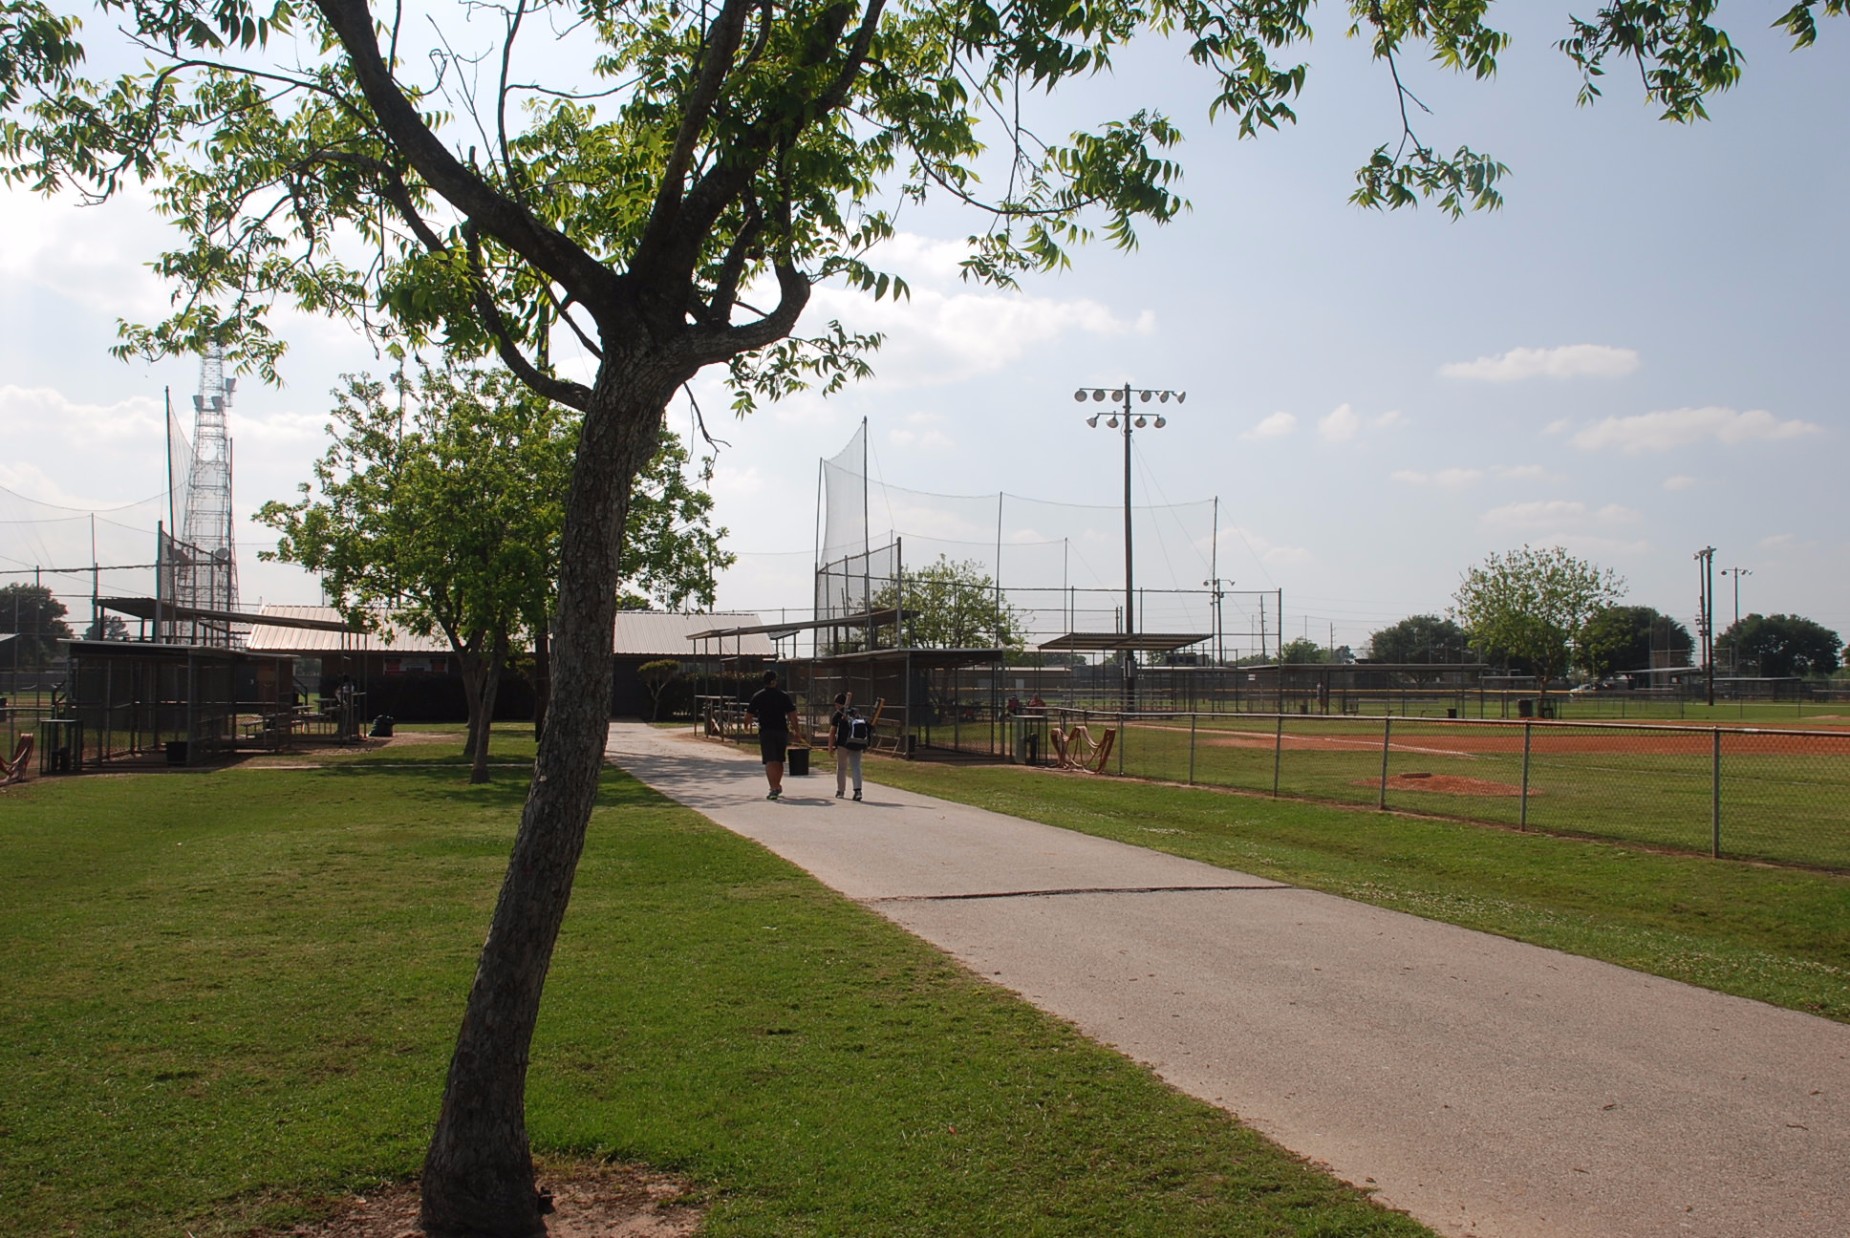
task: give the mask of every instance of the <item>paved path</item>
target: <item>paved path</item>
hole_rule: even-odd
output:
[[[1445,1234],[1489,1238],[1839,1238],[1850,1233],[1850,1027],[1182,859],[869,784],[867,803],[833,800],[833,769],[787,780],[784,801],[767,803],[756,757],[676,732],[620,724],[611,729],[611,759],[664,793],[763,845],[955,956],[971,968],[1147,1065],[1176,1087],[1212,1103]]]

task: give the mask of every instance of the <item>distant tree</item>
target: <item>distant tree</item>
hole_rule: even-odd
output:
[[[1441,663],[1458,663],[1467,660],[1470,647],[1469,635],[1456,622],[1436,615],[1423,614],[1408,617],[1372,634],[1369,645],[1369,656],[1373,661],[1400,664]]]
[[[941,554],[937,561],[922,568],[902,570],[901,579],[875,592],[873,609],[901,608],[905,643],[914,648],[999,648],[1016,651],[1026,644],[1026,631],[1020,616],[1000,595],[994,580],[974,561],[952,561]]]
[[[681,663],[672,659],[660,659],[643,663],[638,669],[639,676],[652,701],[652,722],[659,719],[663,695],[668,686],[681,674]]]
[[[1527,661],[1545,696],[1547,684],[1574,664],[1597,655],[1596,635],[1587,630],[1592,618],[1623,595],[1624,581],[1613,572],[1576,558],[1559,547],[1533,548],[1526,546],[1502,555],[1490,554],[1482,565],[1468,569],[1454,597],[1453,617],[1469,632],[1473,647],[1485,652],[1502,651]]]
[[[1689,666],[1694,643],[1689,630],[1677,620],[1649,606],[1610,606],[1599,611],[1587,625],[1588,660],[1584,666],[1593,677],[1650,669],[1663,657],[1668,656],[1667,666]]]
[[[127,624],[121,615],[102,611],[85,630],[84,640],[113,640],[122,641],[130,639],[130,632]]]
[[[1838,669],[1843,640],[1838,634],[1813,621],[1799,616],[1779,614],[1763,616],[1754,612],[1731,626],[1717,641],[1717,657],[1733,653],[1738,662],[1757,667],[1759,674],[1768,677],[1829,675]]]
[[[1280,652],[1278,661],[1285,664],[1313,664],[1328,662],[1328,652],[1325,647],[1307,638],[1299,637],[1285,643]]]
[[[10,583],[0,587],[0,632],[17,633],[18,637],[9,643],[14,651],[4,661],[14,669],[43,668],[58,655],[57,641],[73,639],[74,633],[65,620],[68,608],[52,594],[50,587],[36,584]]]

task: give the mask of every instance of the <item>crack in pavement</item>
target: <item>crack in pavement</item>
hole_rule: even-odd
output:
[[[1145,894],[1287,890],[1295,888],[1284,884],[1268,883],[1262,884],[1195,885],[1132,887],[1084,887],[923,895],[895,895],[862,900],[866,904],[1031,898],[1077,895],[1114,894]]]

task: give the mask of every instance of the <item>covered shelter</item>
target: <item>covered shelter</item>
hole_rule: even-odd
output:
[[[218,646],[125,641],[67,640],[69,671],[64,698],[55,716],[40,720],[39,757],[41,773],[67,773],[125,763],[197,766],[223,758],[239,747],[257,745],[275,734],[276,720],[294,715],[292,659]]]

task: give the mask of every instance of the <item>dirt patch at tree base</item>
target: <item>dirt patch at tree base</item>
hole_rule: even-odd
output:
[[[691,1197],[692,1186],[686,1180],[645,1167],[576,1165],[540,1175],[539,1188],[552,1194],[554,1211],[545,1219],[550,1238],[688,1238],[699,1230],[707,1209]],[[280,1230],[255,1230],[249,1238],[423,1238],[418,1224],[419,1186],[414,1180],[342,1200],[327,1220]]]
[[[1389,791],[1404,791],[1488,797],[1519,797],[1523,794],[1521,786],[1501,782],[1450,775],[1438,775],[1420,772],[1395,774],[1387,779]],[[1381,785],[1377,779],[1356,780],[1354,785],[1374,787]],[[1540,794],[1532,789],[1529,794],[1532,798]]]

